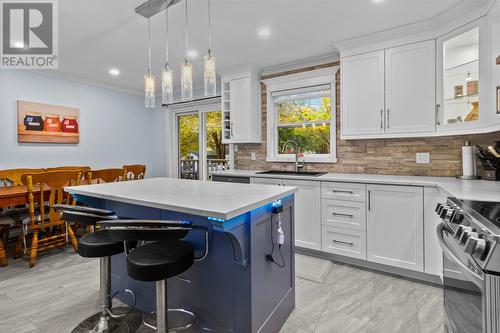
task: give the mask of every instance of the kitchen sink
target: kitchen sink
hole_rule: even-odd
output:
[[[269,170],[267,171],[257,172],[256,174],[280,175],[299,176],[319,177],[327,173],[328,172],[322,172],[302,171],[296,171],[298,172],[292,171],[287,171],[273,170]]]

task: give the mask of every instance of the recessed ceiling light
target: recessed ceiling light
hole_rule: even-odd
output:
[[[120,75],[120,71],[118,70],[119,69],[113,68],[109,70],[109,74],[113,76],[116,76]]]
[[[268,28],[262,28],[258,31],[258,35],[259,37],[264,39],[269,37],[271,34],[271,30]]]
[[[194,59],[198,57],[198,52],[195,50],[189,50],[187,53],[187,55],[189,58]]]
[[[386,0],[372,0],[373,3],[382,3],[386,2]]]

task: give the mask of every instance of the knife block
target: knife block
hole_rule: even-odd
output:
[[[496,164],[496,169],[490,169],[492,168],[485,169],[481,171],[481,179],[486,180],[496,181],[500,181],[500,159]]]

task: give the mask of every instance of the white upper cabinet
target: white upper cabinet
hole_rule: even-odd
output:
[[[342,85],[341,89],[342,97],[341,99],[342,105],[341,111],[342,115],[342,136],[359,136],[384,133],[384,51],[378,51],[349,57],[342,59],[341,70],[342,70],[341,79]]]
[[[222,93],[222,114],[223,144],[250,143],[259,143],[262,141],[261,136],[261,119],[259,70],[251,66],[245,66],[227,70],[221,73]]]
[[[385,52],[386,120],[386,133],[408,133],[431,132],[435,131],[435,40],[422,42],[388,49]]]
[[[347,57],[342,60],[342,137],[350,139],[373,137],[390,137],[435,131],[435,42],[431,40],[383,50]]]

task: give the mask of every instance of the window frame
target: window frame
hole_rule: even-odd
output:
[[[266,86],[267,108],[267,162],[295,162],[295,154],[280,154],[278,150],[278,113],[272,95],[275,92],[295,89],[306,88],[323,85],[330,85],[331,96],[330,101],[332,111],[330,117],[330,154],[304,154],[304,161],[310,163],[337,163],[337,152],[336,131],[337,117],[336,74],[340,68],[337,66],[328,68],[315,70],[267,79],[262,81]]]

